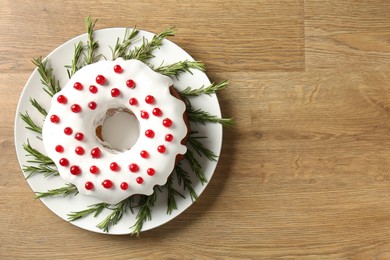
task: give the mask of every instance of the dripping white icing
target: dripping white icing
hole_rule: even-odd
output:
[[[65,181],[76,185],[80,193],[96,197],[103,202],[114,204],[134,194],[152,195],[154,185],[164,185],[175,165],[176,155],[185,153],[187,148],[180,142],[187,134],[187,127],[183,119],[183,114],[186,108],[184,102],[171,95],[169,88],[173,84],[171,79],[155,72],[143,63],[137,60],[127,60],[119,59],[114,61],[101,61],[84,67],[75,73],[63,89],[53,97],[50,110],[43,126],[43,144],[48,155],[57,165],[60,175]],[[107,111],[113,108],[124,108],[129,110],[137,117],[139,124],[139,137],[131,149],[121,152],[108,148],[99,141],[95,131],[98,124],[102,122]],[[92,158],[90,151],[97,146],[101,152],[101,158]],[[70,173],[70,166],[79,166],[81,174],[75,175]],[[105,85],[99,85],[96,81],[97,75],[103,75],[106,79]],[[77,113],[72,112],[71,107],[74,103],[81,107],[81,112]],[[116,162],[119,166],[119,171],[111,171],[110,166],[111,162]],[[114,185],[110,188],[106,188],[101,184],[106,180],[111,180]],[[154,104],[149,104],[144,100],[149,94],[155,98]],[[169,127],[164,126],[162,122],[168,117],[174,123]],[[129,88],[125,83],[130,79],[136,83],[135,88]],[[69,161],[69,165],[63,167],[59,162],[61,158],[65,158]],[[146,130],[153,130],[155,136],[151,139],[145,135]],[[61,95],[67,98],[66,104],[57,102],[57,98]],[[57,115],[60,119],[58,123],[54,123],[49,120],[52,115]],[[93,174],[89,171],[91,166],[97,166],[99,170],[98,174]],[[78,145],[86,152],[82,155],[76,154],[75,150]],[[114,87],[120,91],[119,96],[113,97],[111,92]],[[85,136],[81,141],[75,139],[75,134],[79,132]],[[162,115],[153,115],[153,108],[158,108],[162,111]],[[83,85],[82,90],[78,90],[73,87],[77,81]],[[138,165],[138,170],[134,173],[128,167],[134,164]],[[113,69],[115,65],[121,66],[123,72],[117,73]],[[66,127],[72,128],[73,133],[68,135],[63,132]],[[173,134],[173,140],[169,142],[164,139],[167,134]],[[97,93],[93,93],[88,89],[92,85],[97,86]],[[56,151],[56,145],[61,145],[65,150],[61,153]],[[87,190],[85,185],[88,181],[93,184],[93,189]],[[120,187],[124,181],[129,185],[125,191]],[[130,98],[137,99],[137,104],[129,105]],[[146,151],[149,156],[145,159],[140,155],[142,151]],[[162,144],[166,151],[162,154],[158,149]],[[148,169],[153,169],[155,173],[152,177],[148,173]],[[96,103],[96,108],[92,109],[89,106],[90,102]],[[142,111],[148,113],[148,118],[140,116]]]

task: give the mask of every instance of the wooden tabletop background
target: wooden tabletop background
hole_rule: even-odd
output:
[[[34,1],[2,0],[0,8],[0,206],[0,259],[87,259],[96,258],[194,259],[213,258],[228,259],[390,259],[390,2],[386,0],[361,1],[313,0],[276,0],[140,1],[109,0],[103,1],[76,1],[40,0]],[[112,27],[134,27],[157,33],[168,27],[177,26],[177,35],[171,39],[194,57],[206,64],[209,78],[213,81],[229,80],[231,86],[218,94],[223,116],[236,118],[235,127],[224,130],[223,147],[219,163],[213,178],[199,200],[181,215],[161,227],[142,233],[140,238],[128,236],[110,236],[86,231],[69,224],[56,216],[39,201],[32,201],[33,193],[24,178],[17,161],[13,136],[15,111],[23,88],[34,67],[30,60],[34,57],[45,56],[67,40],[85,32],[84,18],[89,15],[99,20],[96,29]]]

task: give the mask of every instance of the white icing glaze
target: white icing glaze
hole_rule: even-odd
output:
[[[137,60],[128,60],[118,59],[114,61],[101,61],[84,67],[75,73],[63,89],[53,97],[50,110],[44,123],[42,133],[44,146],[48,156],[55,162],[61,176],[65,181],[76,185],[80,194],[91,195],[104,202],[115,204],[134,194],[152,195],[154,186],[165,184],[175,165],[176,155],[185,153],[187,148],[180,143],[187,134],[187,127],[183,119],[185,104],[170,94],[169,88],[173,83],[171,79],[155,72],[143,63]],[[139,121],[139,138],[131,149],[123,152],[114,151],[104,146],[99,142],[95,131],[96,127],[110,108],[126,108],[132,111]],[[101,158],[92,158],[90,151],[97,146],[101,151]],[[70,174],[70,167],[75,165],[80,168],[81,173],[77,175]],[[103,75],[106,79],[106,83],[102,85],[96,83],[96,75]],[[155,99],[155,104],[146,104],[145,99],[146,95],[152,95]],[[103,187],[102,182],[107,179],[113,181],[113,185],[110,189]],[[72,112],[71,107],[74,103],[81,106],[81,112],[77,113]],[[109,165],[115,161],[120,167],[120,171],[112,171]],[[134,163],[138,165],[139,169],[136,173],[129,171],[129,165]],[[76,154],[75,149],[78,145],[83,147],[86,152],[82,155]],[[63,95],[68,99],[66,104],[57,102],[58,95]],[[173,123],[170,127],[164,126],[162,122],[165,118],[171,119]],[[93,164],[101,170],[96,174],[92,174],[89,169]],[[131,79],[136,83],[135,88],[126,87],[126,81]],[[117,97],[112,97],[111,92],[113,88],[119,89],[121,94]],[[162,116],[155,116],[152,112],[154,108],[161,108]],[[154,130],[154,138],[147,137],[144,132],[149,129]],[[84,139],[80,141],[75,139],[75,135],[78,131],[84,134]],[[66,158],[69,162],[69,166],[61,166],[59,162],[62,158]],[[74,132],[70,135],[66,135],[63,130],[67,127],[71,127]],[[50,119],[52,115],[57,115],[60,119],[58,123],[53,123]],[[137,98],[138,105],[129,105],[129,98]],[[78,90],[73,87],[76,82],[80,82],[83,86],[83,90]],[[98,90],[96,94],[91,93],[89,89],[90,85],[95,85]],[[149,158],[144,158],[139,154],[143,149],[149,153]],[[119,73],[114,72],[114,65],[120,65],[123,71]],[[173,134],[173,139],[170,143],[164,139],[167,134]],[[86,182],[91,182],[95,188],[87,190],[85,186]],[[156,149],[160,145],[164,145],[166,150],[163,154]],[[149,115],[148,119],[141,118],[141,111],[146,111]],[[148,168],[152,168],[156,171],[152,177],[147,174]],[[65,150],[61,153],[56,151],[56,145],[61,145]],[[124,191],[119,186],[125,181],[129,187]],[[98,105],[93,111],[88,105],[92,101]],[[140,185],[136,180],[139,176],[144,180]]]

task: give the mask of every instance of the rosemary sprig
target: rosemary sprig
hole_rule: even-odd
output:
[[[136,217],[136,222],[131,228],[133,228],[132,234],[136,234],[138,237],[140,232],[145,221],[151,220],[151,208],[153,207],[156,200],[156,190],[152,195],[148,196],[143,195],[139,195],[140,197],[138,204],[134,205],[134,195],[114,205],[106,203],[99,203],[88,206],[88,208],[84,210],[68,213],[68,221],[74,221],[88,216],[94,214],[93,216],[96,217],[105,209],[109,209],[113,211],[101,222],[96,226],[106,232],[108,232],[110,227],[118,223],[122,218],[124,213],[129,209],[133,212],[133,208],[140,207]],[[62,193],[55,193],[56,196]],[[61,191],[65,193],[65,190]]]
[[[112,60],[114,60],[120,57],[125,58],[127,54],[129,48],[136,36],[138,35],[139,31],[139,30],[135,28],[134,27],[130,33],[128,29],[126,29],[124,37],[121,43],[120,44],[119,39],[118,37],[115,45],[113,50],[110,46],[112,53]]]
[[[134,214],[134,208],[138,207],[139,205],[139,197],[142,195],[137,194],[133,195],[128,198],[126,198],[130,200],[129,204],[129,208],[131,213]]]
[[[156,187],[152,195],[148,196],[142,195],[140,199],[140,204],[139,210],[136,217],[136,221],[134,225],[130,227],[132,230],[131,234],[134,235],[134,234],[138,237],[142,229],[144,222],[149,221],[150,221],[152,217],[151,214],[151,208],[153,208],[157,198],[156,191]]]
[[[207,179],[205,176],[200,164],[196,158],[191,150],[187,150],[186,155],[185,153],[185,158],[189,163],[190,166],[192,170],[195,174],[201,183],[202,185],[206,183],[207,183]]]
[[[125,59],[137,59],[143,62],[147,61],[149,59],[153,58],[154,56],[152,53],[153,51],[161,46],[164,39],[169,36],[174,36],[175,34],[174,28],[170,28],[165,30],[161,33],[157,35],[153,36],[153,37],[151,41],[149,41],[145,38],[143,38],[143,42],[141,46],[137,47],[134,48],[129,54],[125,56]]]
[[[194,96],[198,96],[204,94],[210,95],[216,93],[216,92],[225,88],[228,86],[228,81],[223,81],[219,83],[212,83],[211,85],[207,86],[203,86],[197,89],[193,89],[189,87],[188,87],[180,92],[181,95],[187,97]]]
[[[196,109],[195,111],[192,107],[188,107],[187,109],[187,113],[190,121],[191,121],[203,124],[210,123],[219,123],[225,127],[229,127],[233,126],[234,122],[235,121],[231,118],[221,118],[217,116],[211,114],[201,109]]]
[[[166,184],[162,187],[164,187],[168,190],[167,201],[167,214],[171,214],[173,211],[177,209],[177,206],[175,197],[178,196],[185,198],[185,196],[175,189],[173,185],[173,175],[171,174],[167,180]]]
[[[85,63],[86,65],[91,64],[97,61],[101,56],[101,54],[97,55],[95,53],[99,46],[98,42],[94,40],[93,36],[94,32],[94,28],[97,21],[97,19],[92,22],[90,16],[88,16],[85,20],[86,24],[86,28],[88,37],[87,46],[86,44],[87,53],[85,57]]]
[[[49,165],[39,164],[37,165],[39,166],[34,166],[30,165],[26,166],[26,165],[23,166],[23,170],[26,174],[27,173],[26,179],[27,179],[36,174],[43,174],[44,177],[55,176],[59,175],[58,171],[50,166]]]
[[[32,61],[37,68],[38,72],[39,73],[41,77],[41,81],[44,86],[44,91],[52,97],[54,95],[61,90],[61,88],[58,80],[56,80],[54,75],[53,74],[53,70],[50,65],[49,65],[47,60],[45,61],[42,60],[42,57],[38,57],[40,58],[36,58]]]
[[[125,212],[130,208],[131,200],[132,199],[128,198],[120,202],[116,204],[115,204],[114,208],[112,208],[113,211],[101,222],[96,226],[101,229],[105,232],[108,232],[110,227],[118,223],[122,217]]]
[[[29,160],[28,162],[35,163],[39,163],[45,165],[49,165],[53,166],[55,165],[51,158],[45,155],[36,149],[32,147],[28,139],[27,142],[28,143],[23,144],[23,149],[27,152],[27,156],[29,156],[33,157],[33,160]]]
[[[35,99],[31,98],[30,99],[30,103],[45,117],[47,116],[47,112]]]
[[[31,145],[27,139],[27,143],[23,144],[23,149],[27,152],[27,156],[32,157],[32,159],[27,161],[28,163],[32,163],[37,165],[33,165],[23,166],[23,171],[27,174],[26,179],[37,173],[44,174],[45,177],[58,175],[58,171],[56,170],[54,162],[50,158],[31,146]]]
[[[202,156],[203,154],[208,160],[212,161],[216,161],[218,157],[218,156],[214,154],[214,152],[206,148],[199,140],[200,139],[205,139],[208,137],[198,136],[194,136],[194,133],[192,133],[188,136],[187,141],[192,147],[198,155]]]
[[[36,196],[33,198],[38,199],[48,197],[59,196],[61,195],[65,197],[72,194],[77,195],[78,193],[77,187],[75,185],[67,183],[65,186],[58,188],[49,190],[45,192],[36,192]]]
[[[91,214],[94,214],[94,217],[96,217],[101,213],[103,209],[107,208],[111,205],[110,204],[101,202],[103,203],[100,203],[89,205],[87,209],[80,211],[68,213],[68,220],[70,221],[74,221],[81,218],[85,217]]]
[[[37,125],[32,119],[28,113],[27,110],[24,114],[22,113],[19,114],[22,120],[27,124],[26,129],[28,129],[39,134],[42,134],[42,127]]]
[[[202,63],[198,61],[192,61],[187,60],[183,61],[180,61],[172,64],[166,65],[161,65],[153,70],[157,72],[164,75],[169,76],[173,76],[177,78],[181,73],[188,72],[192,74],[191,68],[192,69],[194,69],[199,70],[203,72],[205,71],[205,65]]]
[[[69,78],[71,78],[75,73],[77,71],[82,67],[81,61],[81,57],[82,57],[84,52],[85,46],[84,46],[82,41],[80,41],[76,46],[75,44],[75,48],[72,61],[72,64],[70,65],[65,66],[67,69],[67,73]]]
[[[174,170],[175,173],[178,180],[179,187],[183,185],[184,190],[188,190],[189,193],[192,201],[196,201],[198,198],[198,196],[192,186],[192,182],[190,178],[190,174],[181,167],[181,163],[179,162],[176,166]]]

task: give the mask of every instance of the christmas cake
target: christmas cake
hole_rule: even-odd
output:
[[[115,204],[130,196],[137,194],[152,195],[154,185],[164,185],[179,159],[186,153],[185,141],[189,130],[185,104],[178,93],[174,88],[171,78],[157,73],[141,61],[118,59],[114,61],[102,61],[83,67],[74,74],[63,89],[54,96],[51,102],[51,106],[43,126],[42,133],[44,147],[48,155],[55,163],[62,178],[67,182],[74,184],[81,194],[92,196],[103,202]],[[107,118],[112,116],[119,112],[124,112],[136,118],[137,124],[137,129],[128,129],[129,134],[139,132],[134,144],[129,147],[115,148],[108,143],[102,134],[102,128]]]

